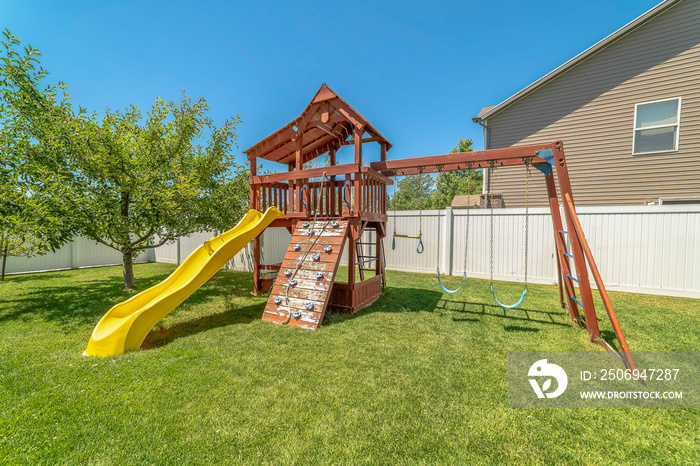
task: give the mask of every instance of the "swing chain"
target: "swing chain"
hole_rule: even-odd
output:
[[[469,230],[470,216],[471,204],[470,199],[472,187],[472,180],[471,163],[468,163],[468,170],[467,174],[468,178],[468,184],[467,189],[468,193],[467,212],[466,221],[465,248],[463,268],[463,273],[465,277],[467,273],[467,260],[469,237]]]
[[[425,167],[418,167],[419,174],[419,178],[418,178],[420,186],[419,187],[420,192],[419,199],[420,197],[419,212],[419,238],[422,238],[422,218],[423,202],[424,204],[423,197],[423,181],[422,174]]]
[[[442,219],[438,215],[438,220],[437,225],[438,223],[437,234],[437,251],[436,262],[437,264],[436,268],[439,274],[440,266],[440,254],[441,232],[441,227]],[[446,215],[445,218],[447,218]]]
[[[493,287],[493,259],[494,227],[493,195],[492,180],[492,172],[495,166],[495,161],[490,161],[490,168],[488,171],[488,189],[490,209],[490,282]]]
[[[525,256],[524,277],[524,281],[525,289],[527,289],[528,269],[528,256],[529,234],[529,217],[528,213],[529,205],[529,182],[531,170],[531,166],[532,158],[525,158],[526,174],[525,206]]]
[[[397,177],[397,169],[392,169],[393,173],[394,181],[392,201],[393,215],[393,235],[395,238],[396,234],[396,199]]]

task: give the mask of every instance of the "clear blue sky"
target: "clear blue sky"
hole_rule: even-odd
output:
[[[348,2],[262,1],[72,1],[0,0],[0,25],[42,51],[44,65],[52,74],[52,80],[65,80],[76,103],[91,110],[121,109],[132,103],[147,111],[155,98],[178,99],[182,88],[193,97],[206,97],[216,123],[236,114],[240,115],[238,161],[243,162],[242,151],[298,116],[320,85],[325,82],[349,102],[393,143],[390,158],[448,153],[460,138],[474,138],[476,150],[483,147],[481,128],[470,121],[482,107],[497,104],[657,4],[661,0],[516,1],[364,1]],[[369,159],[378,158],[378,152],[369,152]]]

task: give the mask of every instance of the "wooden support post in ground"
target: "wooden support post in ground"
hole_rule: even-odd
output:
[[[587,270],[580,238],[574,229],[568,228],[568,234],[570,239],[571,251],[576,269],[580,295],[586,321],[586,325],[591,341],[597,341],[600,337],[600,332],[598,324]],[[563,144],[559,142],[553,146],[554,159],[559,187],[563,197],[568,194],[571,198],[573,207],[573,197],[565,159],[563,149]],[[572,212],[565,203],[564,209],[567,227],[573,224]]]
[[[576,231],[589,266],[593,275],[602,300],[612,326],[616,337],[620,345],[620,349],[628,367],[632,370],[636,368],[625,338],[620,326],[603,282],[589,246],[586,240],[572,200],[568,192],[565,196],[566,206],[572,214],[572,222],[569,226],[570,230]]]

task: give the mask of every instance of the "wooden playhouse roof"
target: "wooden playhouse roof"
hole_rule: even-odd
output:
[[[296,139],[301,135],[303,143],[302,156],[302,163],[307,162],[327,152],[333,148],[338,148],[346,142],[354,133],[355,128],[362,130],[362,134],[370,135],[362,142],[377,142],[386,144],[386,151],[392,147],[391,143],[378,131],[357,111],[324,83],[300,116],[271,135],[244,151],[249,159],[258,158],[285,164],[296,163]]]

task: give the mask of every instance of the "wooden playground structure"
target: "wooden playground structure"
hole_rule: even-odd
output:
[[[385,157],[393,145],[342,98],[324,84],[298,118],[245,151],[251,166],[250,189],[251,208],[262,211],[271,206],[278,207],[287,217],[275,220],[270,226],[287,228],[293,236],[282,264],[262,264],[260,236],[254,240],[254,289],[257,294],[272,289],[262,320],[314,329],[321,323],[327,307],[354,313],[377,300],[386,284],[382,239],[387,235],[387,186],[393,184],[390,176],[472,169],[493,169],[504,166],[523,165],[534,168],[542,173],[547,189],[557,251],[558,279],[561,306],[567,309],[572,320],[585,325],[591,340],[614,350],[601,338],[587,265],[590,269],[619,344],[618,357],[633,370],[635,366],[577,216],[562,141],[547,144],[392,160]],[[257,158],[288,165],[287,173],[257,175]],[[363,165],[363,145],[367,143],[378,143],[380,148],[380,161]],[[336,274],[345,243],[348,247],[348,283],[336,282]],[[344,145],[354,146],[354,163],[336,165],[336,153]],[[327,167],[304,169],[305,164],[327,153],[330,163]],[[372,244],[362,242],[363,234],[371,230],[377,233]],[[561,215],[560,203],[563,207],[564,220]]]

